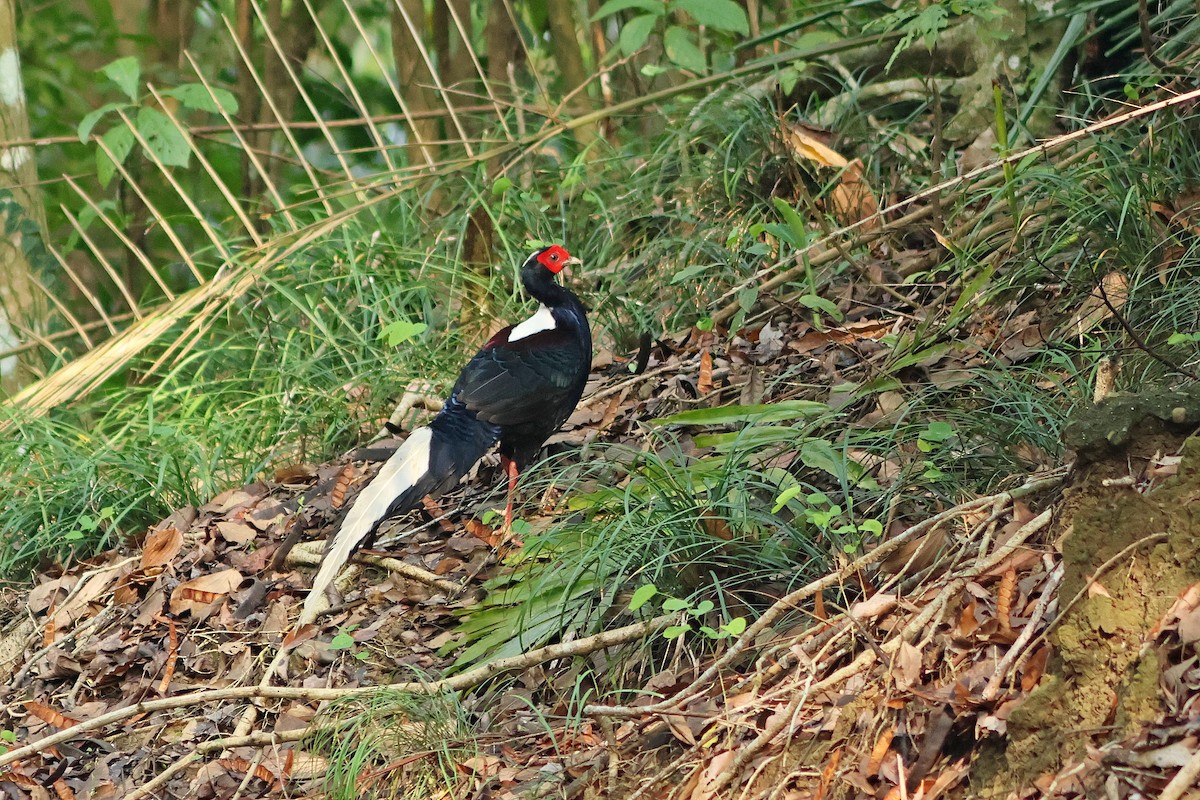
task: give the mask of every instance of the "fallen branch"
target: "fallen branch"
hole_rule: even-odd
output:
[[[376,556],[359,553],[352,557],[351,562],[359,562],[381,567],[389,571],[423,584],[429,585],[456,596],[464,588],[461,584],[441,577],[429,571],[394,558]],[[297,546],[289,555],[287,561],[288,565],[315,566],[321,562],[324,546],[324,542],[317,542],[322,552],[315,552],[309,548]]]
[[[660,702],[642,707],[604,705],[585,705],[582,713],[592,716],[609,716],[631,718],[672,710],[699,693],[707,692],[720,671],[731,664],[756,642],[758,636],[783,616],[798,607],[799,603],[824,590],[841,584],[853,575],[882,559],[916,537],[955,517],[989,505],[1001,499],[1007,502],[1056,486],[1061,482],[1061,473],[1055,472],[1051,476],[1038,478],[1012,490],[968,501],[915,524],[900,534],[838,570],[816,580],[778,600],[769,608],[735,640],[726,652],[687,686]],[[1006,557],[1023,539],[1018,535],[996,554]]]
[[[578,640],[546,646],[515,656],[498,660],[450,678],[435,681],[386,684],[371,687],[321,688],[278,687],[259,685],[199,691],[168,698],[145,701],[111,711],[41,738],[29,744],[0,755],[0,766],[34,755],[52,746],[71,740],[83,734],[139,715],[190,707],[216,701],[243,699],[297,699],[309,701],[335,700],[351,695],[386,691],[425,694],[464,691],[507,672],[524,669],[549,661],[583,655],[642,638],[662,630],[679,620],[677,615],[670,614]]]

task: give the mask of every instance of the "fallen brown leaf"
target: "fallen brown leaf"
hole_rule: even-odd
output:
[[[230,568],[195,578],[178,585],[172,593],[169,602],[169,609],[172,614],[181,614],[187,611],[194,612],[229,594],[242,582],[243,576],[238,570]]]
[[[140,568],[144,571],[160,568],[170,563],[181,550],[184,540],[182,533],[174,527],[152,532],[147,535],[143,548]]]
[[[79,720],[69,717],[41,703],[34,701],[27,701],[22,704],[29,713],[56,728],[62,730],[79,724]]]

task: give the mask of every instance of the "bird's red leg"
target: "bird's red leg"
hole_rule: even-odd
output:
[[[504,532],[507,535],[511,530],[513,518],[513,511],[514,497],[517,486],[519,471],[515,462],[507,457],[502,455],[502,464],[509,478],[508,496],[505,514]]]

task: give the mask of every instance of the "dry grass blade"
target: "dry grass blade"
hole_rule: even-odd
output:
[[[285,260],[343,222],[344,218],[359,209],[353,209],[330,217],[294,236],[286,246],[276,241],[267,253],[248,254],[247,258],[254,260],[239,264],[232,262],[222,267],[218,277],[181,295],[171,302],[159,307],[121,333],[106,341],[96,348],[5,401],[5,405],[20,407],[27,412],[40,416],[61,404],[86,394],[114,375],[182,320],[194,314],[191,324],[154,366],[160,365],[202,326],[207,318],[222,311],[231,300],[241,297],[267,269]],[[8,430],[10,420],[0,424],[0,431]]]
[[[184,55],[192,69],[196,79],[207,91],[210,99],[224,120],[228,131],[235,137],[270,197],[276,209],[280,209],[289,228],[294,231],[299,227],[296,220],[286,208],[282,197],[270,174],[261,161],[259,155],[246,139],[241,126],[237,125],[228,112],[219,101],[210,81],[206,78],[189,51],[184,51]]]
[[[101,205],[94,200],[71,176],[65,176],[66,183],[105,225],[108,229],[138,262],[159,288],[168,300],[173,300],[175,295],[145,252],[128,237],[123,226],[117,224]],[[103,249],[96,246],[70,213],[64,207],[63,212],[70,220],[95,257],[100,260],[105,269],[118,285],[123,293],[129,294],[118,277],[113,277],[115,271],[106,263]],[[137,314],[137,308],[133,307],[133,311]]]
[[[383,135],[366,105],[355,82],[338,54],[338,50],[334,45],[312,6],[310,0],[305,0],[305,7],[324,46],[330,59],[338,72],[355,105],[357,112],[364,121],[375,142],[373,150],[383,158],[389,170],[395,172],[396,166],[392,159],[390,150]]]
[[[173,169],[164,164],[157,153],[138,128],[121,109],[116,112],[127,126],[147,156],[163,176],[174,191],[177,197],[184,203],[211,243],[220,254],[223,260],[229,260],[232,256],[226,237],[216,230],[194,200],[191,193],[180,184]],[[193,271],[199,281],[199,270],[190,254],[190,249],[179,243],[180,254],[193,265]],[[168,118],[185,141],[190,138],[186,129],[181,127],[174,116]],[[156,219],[163,221],[162,228],[167,231],[171,228],[163,215],[156,213]]]
[[[424,62],[433,81],[437,94],[442,100],[449,116],[459,135],[459,141],[469,157],[474,154],[468,135],[444,85],[439,76],[439,71],[430,57],[420,32],[414,25],[413,21],[402,0],[393,0],[393,6],[400,15],[411,36],[414,44]]]
[[[166,218],[159,208],[151,201],[139,182],[130,174],[122,159],[117,158],[102,137],[95,140],[97,145],[114,164],[118,173],[144,206],[153,219],[162,220]],[[161,229],[173,246],[178,257],[186,264],[197,283],[204,283],[204,278],[187,247],[170,225],[162,225]],[[126,115],[122,113],[121,118],[126,125],[133,128]],[[137,139],[145,146],[144,138],[135,132]]]
[[[260,94],[278,123],[281,131],[293,153],[297,162],[303,170],[323,206],[326,213],[333,214],[335,209],[321,190],[322,183],[318,179],[317,173],[309,160],[303,156],[303,152],[287,122],[287,118],[280,111],[274,98],[267,88],[260,73],[244,47],[228,17],[222,17],[234,45],[237,49],[242,62],[240,66],[252,79]],[[281,202],[280,209],[286,208]]]
[[[313,119],[319,123],[319,128],[330,150],[336,157],[346,179],[354,183],[354,175],[351,166],[340,151],[336,140],[328,126],[324,124],[324,116],[312,99],[296,72],[291,58],[285,48],[281,46],[277,33],[264,14],[257,0],[250,0],[251,5],[262,24],[263,30],[269,42],[298,96],[304,103]],[[319,26],[319,22],[313,21]]]
[[[98,248],[87,232],[85,227],[78,220],[67,208],[63,207],[62,211],[76,232],[92,251],[103,270],[122,297],[134,316],[140,318],[144,313],[119,273],[112,265],[104,254],[102,249]],[[91,299],[93,307],[99,309],[99,302],[93,294]],[[83,281],[76,277],[77,286],[83,289]]]
[[[165,102],[153,85],[149,85],[148,89],[159,105],[163,112],[180,133],[187,144],[191,154],[201,166],[213,185],[224,199],[246,233],[253,241],[255,245],[260,245],[262,240],[248,214],[241,203],[229,189],[201,150],[197,148],[189,131],[179,120],[172,109],[170,103]],[[171,173],[172,186],[195,214],[199,214],[200,210],[194,206],[189,197],[190,192],[185,191],[176,181]]]

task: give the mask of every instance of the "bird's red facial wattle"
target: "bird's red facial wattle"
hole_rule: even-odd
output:
[[[569,263],[577,263],[577,260],[572,258],[565,248],[558,245],[554,245],[547,248],[537,256],[537,261],[552,273],[557,274]]]

